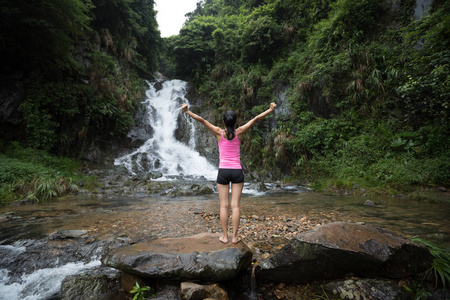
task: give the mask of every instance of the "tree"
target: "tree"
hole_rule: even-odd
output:
[[[160,54],[162,50],[162,42],[156,21],[156,13],[154,10],[154,0],[93,0],[96,7],[93,12],[95,16],[93,23],[93,27],[99,32],[104,45],[110,48],[113,53],[136,66],[142,75],[156,70]]]
[[[211,67],[214,62],[215,54],[213,38],[212,34],[217,27],[214,17],[199,17],[186,23],[184,27],[180,31],[180,35],[176,38],[172,52],[177,62],[177,74],[184,78],[193,80],[198,82],[202,75],[206,73]]]
[[[58,0],[52,1],[38,0],[34,1],[18,0],[1,0],[0,4],[2,15],[0,22],[0,56],[2,61],[0,72],[7,73],[18,67],[25,69],[41,68],[50,69],[54,72],[62,68],[66,69],[74,66],[70,52],[76,38],[82,35],[84,31],[90,31],[90,11],[92,4],[90,0]]]
[[[248,63],[254,63],[261,61],[267,64],[271,64],[274,58],[276,57],[278,49],[283,45],[283,34],[281,26],[274,21],[274,19],[269,16],[260,16],[255,19],[251,18],[244,24],[240,44],[241,48],[242,60]]]

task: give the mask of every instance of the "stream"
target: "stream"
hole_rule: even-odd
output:
[[[219,208],[217,194],[174,198],[154,197],[129,198],[123,197],[73,197],[49,203],[14,207],[14,213],[8,213],[12,208],[4,208],[0,210],[0,215],[5,216],[0,223],[0,299],[59,299],[54,297],[58,294],[62,280],[68,275],[77,274],[100,265],[100,252],[104,241],[123,240],[125,244],[158,238],[187,236],[202,232],[221,232],[218,217]],[[373,206],[364,205],[366,198],[359,196],[336,196],[306,191],[292,191],[292,187],[279,188],[274,187],[264,194],[245,194],[242,198],[241,234],[245,242],[256,246],[259,255],[274,252],[290,238],[297,233],[321,224],[337,221],[362,222],[373,224],[395,232],[406,237],[418,236],[446,243],[450,242],[449,206],[445,204],[433,204],[395,198],[381,198],[371,199],[377,204]],[[79,261],[75,259],[59,257],[37,256],[46,263],[22,270],[14,269],[16,259],[18,267],[23,265],[22,259],[35,259],[36,244],[55,233],[66,230],[85,230],[89,238],[97,242],[94,249]],[[287,230],[281,229],[289,225]]]
[[[167,196],[129,193],[117,194],[107,188],[101,193],[84,193],[45,203],[4,207],[0,209],[0,299],[11,300],[58,299],[62,281],[66,276],[81,273],[87,270],[100,267],[101,252],[105,247],[163,238],[188,236],[203,232],[220,232],[219,213],[219,203],[217,193],[189,196]],[[371,204],[366,206],[368,198],[361,196],[337,196],[314,192],[303,186],[266,183],[267,191],[256,191],[251,184],[246,184],[241,201],[241,219],[240,234],[246,244],[254,250],[256,260],[262,259],[275,252],[297,234],[326,223],[341,221],[369,223],[395,232],[406,237],[418,236],[444,243],[450,243],[450,207],[445,203],[428,203],[408,200],[398,197],[382,197],[370,198]],[[150,172],[161,174],[156,181],[173,182],[179,177],[188,178],[193,182],[213,184],[217,169],[195,151],[195,129],[190,120],[186,118],[191,139],[187,144],[174,139],[181,103],[189,103],[184,97],[187,83],[177,80],[158,82],[161,87],[157,89],[155,84],[150,84],[145,101],[146,108],[142,122],[148,139],[142,146],[115,160],[115,166],[125,168],[131,176],[144,176]]]

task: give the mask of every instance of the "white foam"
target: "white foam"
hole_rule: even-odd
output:
[[[0,299],[9,300],[32,300],[45,299],[57,294],[60,290],[62,281],[66,276],[78,274],[84,271],[101,265],[100,261],[97,259],[86,264],[79,262],[73,263],[69,263],[60,267],[55,268],[39,269],[30,274],[25,274],[21,276],[20,280],[12,283],[8,270],[4,269],[0,269]]]
[[[114,164],[123,166],[127,168],[129,172],[135,175],[135,167],[139,172],[152,171],[156,171],[161,173],[164,179],[179,175],[199,177],[202,176],[209,180],[214,180],[217,174],[217,169],[213,166],[195,150],[196,145],[194,121],[183,114],[184,121],[190,130],[190,138],[188,146],[176,140],[174,134],[177,129],[177,119],[181,111],[181,104],[185,103],[189,104],[187,99],[184,97],[186,92],[186,82],[179,80],[164,81],[162,89],[157,91],[153,85],[150,85],[146,93],[147,98],[143,103],[146,107],[146,116],[145,123],[150,125],[154,131],[153,137],[147,140],[143,145],[133,152],[115,160]]]

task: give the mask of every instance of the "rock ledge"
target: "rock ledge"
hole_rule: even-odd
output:
[[[223,281],[231,279],[236,276],[244,269],[251,265],[252,252],[242,242],[236,245],[230,244],[222,244],[218,239],[218,235],[204,233],[189,237],[160,239],[148,242],[119,247],[110,250],[103,255],[102,260],[103,264],[120,270],[126,273],[135,274],[146,278],[170,280],[194,280]]]

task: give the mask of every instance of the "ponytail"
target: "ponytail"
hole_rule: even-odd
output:
[[[228,140],[232,140],[233,139],[235,135],[234,128],[232,127],[227,126],[226,131],[227,138]]]
[[[234,139],[235,135],[235,129],[234,129],[236,121],[236,115],[234,112],[234,111],[229,110],[225,112],[223,119],[223,121],[226,127],[226,131],[227,139],[230,140]]]

